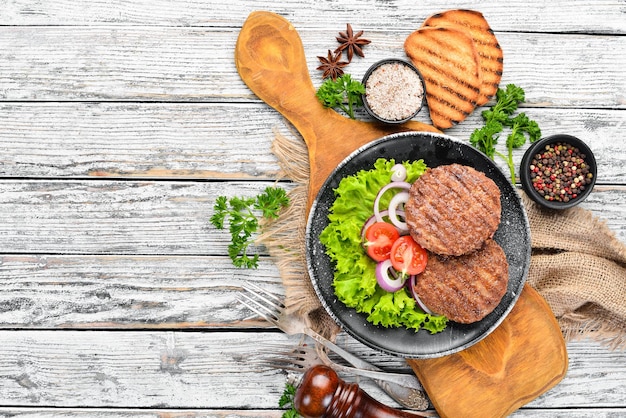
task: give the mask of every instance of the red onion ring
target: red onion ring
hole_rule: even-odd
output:
[[[396,278],[392,278],[395,274],[389,272],[393,272],[393,268],[390,260],[388,259],[378,263],[376,267],[376,276],[378,285],[384,290],[390,292],[395,292],[401,289],[405,284],[405,278],[401,275]]]
[[[421,300],[418,295],[414,288],[416,283],[417,277],[416,275],[411,275],[410,278],[408,285],[410,288],[411,295],[412,295],[418,305],[425,313],[433,315],[433,312],[429,309],[426,306]]]
[[[378,222],[382,222],[383,220],[380,214],[379,203],[380,205],[380,200],[383,194],[388,190],[393,188],[397,188],[401,189],[406,190],[410,189],[411,184],[407,182],[392,182],[387,184],[379,190],[375,199],[374,204],[374,214]]]
[[[408,228],[407,223],[398,219],[398,207],[402,204],[406,203],[409,199],[409,193],[405,191],[398,193],[391,199],[388,210],[389,214],[389,218],[391,222],[398,230],[400,234],[404,234],[408,233]]]

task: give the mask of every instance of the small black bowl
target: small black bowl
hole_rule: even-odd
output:
[[[520,173],[521,183],[524,190],[529,197],[543,207],[555,210],[565,209],[573,207],[583,201],[590,193],[595,185],[597,174],[597,167],[595,158],[590,148],[581,140],[573,136],[564,134],[559,134],[543,138],[531,145],[525,153],[522,159],[520,167]],[[583,160],[587,167],[588,171],[591,175],[590,182],[584,184],[584,190],[579,190],[575,197],[570,197],[566,195],[569,199],[557,200],[549,200],[536,189],[533,184],[533,176],[531,173],[531,166],[537,167],[538,172],[542,169],[533,164],[536,155],[546,149],[546,146],[554,145],[558,143],[568,144],[578,150],[584,156]],[[550,176],[541,176],[547,180]],[[584,177],[588,173],[580,173]]]
[[[426,92],[424,81],[422,76],[418,69],[411,63],[401,59],[390,58],[382,60],[372,65],[366,72],[361,82],[365,87],[365,94],[362,94],[363,104],[368,114],[380,122],[391,124],[399,124],[407,122],[416,116],[422,108],[425,102]],[[407,91],[411,86],[401,79],[391,80],[387,83],[381,86],[371,86],[368,89],[368,82],[374,72],[387,65],[388,71],[385,71],[385,76],[398,74],[397,65],[403,66],[416,75],[419,81],[416,85],[412,86],[412,91]],[[389,117],[381,112],[374,110],[383,105],[376,102],[379,99],[388,100],[391,108],[400,114],[397,118]],[[379,94],[373,101],[368,100],[368,95],[371,95],[376,89],[381,90],[383,94]],[[389,94],[386,90],[396,91],[396,93]],[[405,110],[401,108],[406,105],[410,106]],[[421,94],[421,99],[416,96]],[[370,96],[373,100],[375,96]]]

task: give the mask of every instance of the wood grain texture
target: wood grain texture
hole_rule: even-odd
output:
[[[264,250],[259,270],[245,271],[233,268],[226,254],[228,237],[208,224],[216,196],[254,195],[281,176],[271,149],[275,128],[289,133],[284,117],[258,99],[239,78],[233,57],[238,32],[252,10],[272,10],[288,18],[302,37],[307,69],[315,87],[321,83],[317,57],[336,45],[334,37],[349,22],[373,42],[347,68],[357,79],[378,59],[404,56],[402,41],[428,16],[443,9],[440,1],[332,1],[288,0],[273,5],[257,0],[226,1],[166,0],[76,1],[0,0],[0,342],[0,416],[41,417],[139,417],[280,418],[277,403],[287,377],[282,372],[253,369],[241,361],[267,342],[294,342],[242,307],[234,298],[243,280],[254,280],[278,294],[282,289],[277,269]],[[460,7],[481,10],[504,48],[505,66],[502,84],[517,83],[527,91],[523,110],[540,124],[544,134],[571,133],[589,142],[600,163],[598,187],[583,205],[604,219],[621,240],[626,242],[626,81],[623,76],[626,26],[624,1],[534,1],[513,2],[464,0],[446,3],[444,8]],[[587,340],[568,344],[569,371],[561,383],[510,416],[515,417],[619,418],[626,415],[626,355]],[[411,372],[404,360],[376,352],[340,333],[339,344],[385,369]],[[464,140],[481,124],[480,109],[447,133]],[[377,399],[395,405],[381,390],[366,380],[359,381]],[[524,150],[517,150],[513,158],[518,165]],[[416,120],[430,123],[424,111]]]
[[[90,181],[27,181],[13,180],[0,182],[0,233],[4,239],[0,243],[0,251],[7,253],[21,252],[63,254],[71,253],[112,254],[145,254],[224,255],[231,239],[227,230],[216,229],[209,220],[213,212],[213,206],[218,196],[230,196],[252,197],[275,183],[217,182]],[[285,183],[284,188],[289,189],[290,185]]]
[[[172,2],[165,0],[152,1],[144,0],[122,1],[113,4],[105,0],[97,0],[86,3],[63,0],[50,3],[28,0],[14,1],[4,5],[0,25],[113,25],[238,27],[252,10],[268,10],[268,3],[261,0],[232,1],[220,0],[201,2],[190,0]],[[619,0],[599,2],[591,5],[586,0],[547,2],[536,0],[508,4],[504,9],[497,0],[480,1],[480,9],[488,18],[491,26],[498,31],[514,31],[553,32],[556,27],[562,32],[626,33],[624,25],[624,11]],[[438,0],[421,0],[418,8],[412,0],[395,0],[391,3],[356,0],[349,3],[325,2],[309,2],[301,0],[285,0],[271,6],[270,10],[284,15],[297,26],[328,27],[334,22],[354,22],[358,19],[359,26],[369,29],[380,28],[391,30],[389,22],[394,22],[394,28],[408,27],[445,8],[477,8],[476,2],[471,0],[447,2],[444,7]]]
[[[11,408],[0,408],[0,415],[23,418],[30,417],[53,418],[71,417],[78,418],[166,418],[176,417],[197,418],[280,418],[285,411],[274,409],[258,410],[224,409],[222,410],[212,409],[122,409],[88,408],[90,409],[67,408],[19,408],[15,407]],[[578,415],[573,418],[579,418]],[[600,418],[605,416],[599,415]]]
[[[253,196],[275,183],[265,182],[246,183],[242,182],[116,181],[108,180],[97,181],[79,180],[67,181],[7,180],[0,183],[0,193],[3,197],[0,203],[0,252],[8,253],[65,254],[143,254],[216,255],[225,254],[230,237],[227,231],[217,229],[208,222],[217,196]],[[582,205],[603,218],[620,239],[626,242],[626,225],[623,208],[626,203],[626,188],[622,186],[598,186]],[[282,183],[282,188],[291,189],[291,183]]]
[[[31,408],[0,408],[0,415],[23,418],[30,417],[53,418],[81,418],[85,417],[96,418],[169,418],[173,416],[181,416],[191,418],[281,418],[285,410],[236,410],[232,409],[226,410],[188,409],[143,409],[139,410],[98,408],[88,409],[65,408],[61,409]],[[596,410],[589,408],[578,408],[574,409],[562,408],[557,411],[563,416],[574,418],[620,418],[626,414],[626,409],[614,408],[607,408]],[[535,409],[516,411],[510,418],[522,418],[526,417],[541,418],[548,418],[556,416],[554,410]]]
[[[265,104],[255,103],[52,103],[17,103],[0,103],[0,141],[3,145],[0,161],[0,176],[6,178],[137,178],[191,180],[274,180],[279,177],[280,168],[270,149],[277,129],[282,135],[294,136],[283,116]],[[544,136],[565,132],[578,137],[589,144],[598,162],[598,180],[600,184],[626,184],[626,141],[616,140],[615,134],[626,127],[626,111],[606,109],[525,108],[524,112],[539,123]],[[471,132],[484,124],[480,113],[487,108],[476,109],[465,122],[445,131],[450,135],[468,143]],[[528,143],[513,152],[514,164],[518,170],[524,151],[529,147]],[[506,153],[505,139],[501,139],[496,148],[502,153]],[[494,160],[505,173],[509,169],[501,158]],[[419,115],[418,121],[427,122],[425,115]],[[362,111],[359,117],[369,121]]]
[[[258,352],[259,344],[295,344],[298,339],[280,333],[242,332],[111,331],[105,332],[55,331],[0,331],[3,345],[1,366],[0,406],[31,406],[38,409],[52,404],[59,408],[70,408],[79,405],[89,405],[96,408],[168,408],[255,409],[276,408],[278,399],[284,388],[286,377],[283,372],[252,366],[245,361]],[[558,412],[560,408],[612,408],[621,404],[623,391],[626,387],[625,352],[617,352],[610,355],[596,345],[573,343],[567,347],[578,362],[561,384],[530,404],[532,408],[554,409]],[[361,381],[364,388],[376,398],[392,404],[374,385]],[[358,355],[371,359],[378,354],[348,344]]]
[[[62,329],[193,329],[269,327],[265,322],[255,318],[247,318],[251,315],[235,298],[244,281],[249,279],[246,272],[233,266],[229,257],[167,256],[91,256],[0,254],[0,328]],[[277,294],[283,293],[277,268],[270,260],[262,259],[254,275],[254,282]]]
[[[0,391],[3,405],[52,405],[63,407],[85,404],[95,407],[143,407],[200,408],[204,407],[245,409],[259,405],[269,407],[277,405],[277,393],[284,388],[284,380],[277,378],[272,384],[272,400],[259,389],[259,382],[270,383],[269,376],[276,376],[281,372],[264,370],[250,366],[245,360],[258,344],[259,336],[254,333],[185,333],[173,332],[145,333],[111,332],[107,333],[44,331],[7,332],[3,351],[14,359],[4,363],[1,369],[4,379]],[[269,333],[265,339],[269,344],[274,338]],[[255,379],[249,378],[255,374],[260,375]]]
[[[245,86],[236,71],[232,53],[238,33],[221,29],[205,28],[137,27],[40,27],[0,26],[0,101],[28,100],[115,101],[140,101],[169,102],[257,100]],[[622,36],[566,34],[506,33],[497,34],[504,53],[504,72],[501,84],[514,83],[526,89],[526,106],[577,108],[626,108],[626,81],[623,76],[620,55],[626,48],[626,38]],[[404,58],[403,43],[410,30],[391,33],[372,31],[366,35],[373,42],[366,47],[366,58],[352,61],[348,71],[359,80],[370,65],[383,58],[397,57]],[[334,30],[306,30],[296,27],[302,39],[308,71],[316,87],[321,84],[321,72],[316,70],[319,63],[316,57],[335,47]]]
[[[0,159],[0,177],[81,178],[148,178],[192,180],[272,180],[278,177],[279,169],[276,159],[270,151],[274,128],[278,127],[287,134],[284,123],[274,111],[258,104],[209,104],[81,103],[8,103],[0,104],[0,140],[4,146]]]

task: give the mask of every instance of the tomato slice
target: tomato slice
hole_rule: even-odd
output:
[[[366,241],[364,245],[367,253],[371,258],[377,262],[383,261],[389,259],[392,246],[399,237],[399,233],[394,226],[386,222],[377,222],[368,227],[365,234],[365,239]]]
[[[427,262],[427,251],[419,245],[410,235],[405,235],[395,241],[391,249],[390,257],[393,267],[398,271],[405,275],[415,275],[420,273],[425,269]]]

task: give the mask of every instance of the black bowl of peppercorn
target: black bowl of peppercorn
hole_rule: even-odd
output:
[[[381,122],[391,124],[398,124],[406,122],[415,117],[423,107],[425,100],[425,85],[422,75],[416,67],[407,61],[401,59],[389,58],[380,61],[372,65],[365,73],[362,82],[365,88],[365,92],[362,96],[364,108],[372,117]]]
[[[520,169],[521,184],[528,196],[540,205],[550,209],[565,209],[573,207],[583,201],[589,194],[593,188],[596,180],[597,168],[595,158],[590,148],[581,140],[573,136],[564,134],[559,134],[543,138],[531,145],[522,158]]]

